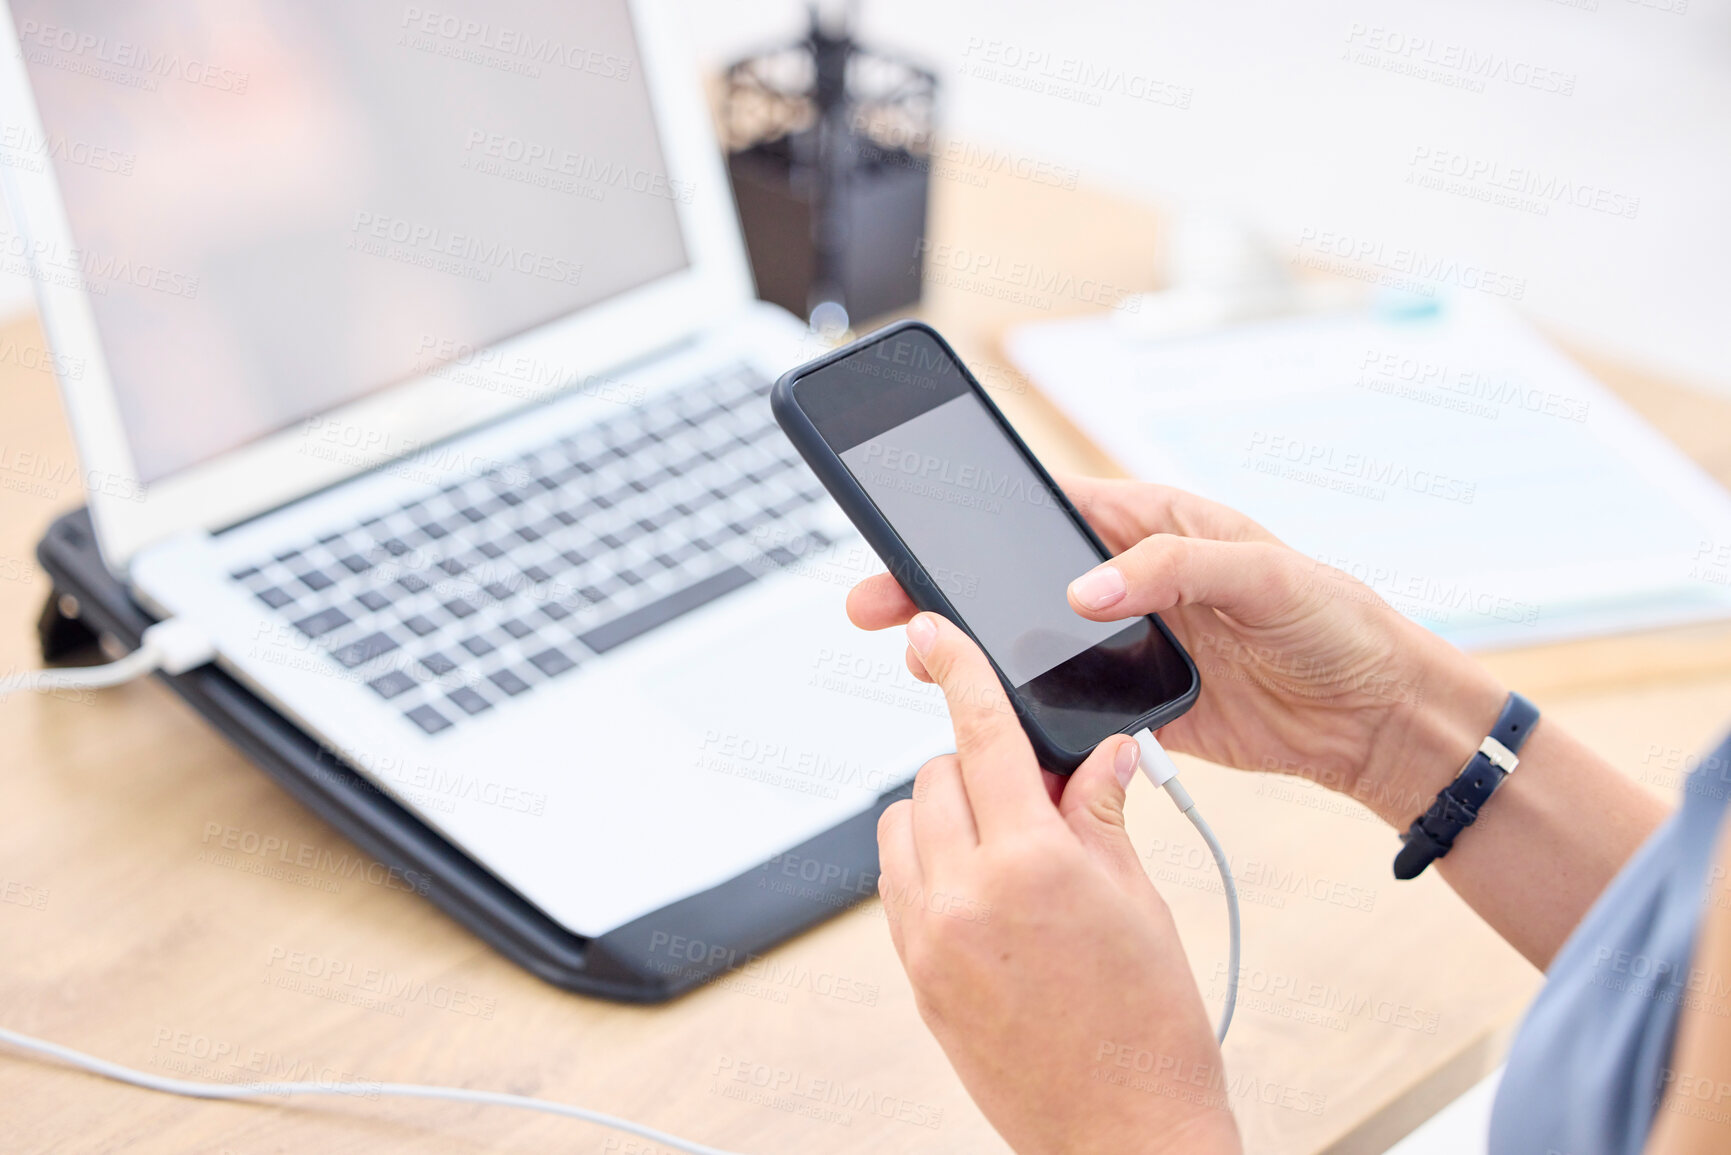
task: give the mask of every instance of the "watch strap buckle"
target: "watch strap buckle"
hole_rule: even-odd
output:
[[[1517,767],[1519,760],[1516,754],[1495,737],[1487,735],[1481,743],[1478,753],[1483,755],[1494,765],[1503,771],[1505,775],[1513,772]]]

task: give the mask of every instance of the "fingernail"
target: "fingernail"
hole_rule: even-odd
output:
[[[1114,770],[1120,786],[1127,788],[1128,783],[1135,774],[1139,760],[1139,746],[1134,740],[1123,741],[1114,757]]]
[[[910,620],[906,631],[910,643],[918,654],[924,656],[936,640],[937,630],[935,623],[922,613]]]
[[[1114,566],[1107,564],[1100,566],[1076,579],[1070,584],[1070,593],[1080,605],[1089,609],[1098,610],[1107,608],[1122,600],[1127,591],[1125,580],[1121,572]]]

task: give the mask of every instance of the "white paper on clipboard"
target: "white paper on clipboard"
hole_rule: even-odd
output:
[[[1731,615],[1731,495],[1621,401],[1504,308],[1464,301],[1420,317],[1382,317],[1356,312],[1295,317],[1182,338],[1142,340],[1104,316],[1019,327],[1006,340],[1011,360],[1109,454],[1136,476],[1179,486],[1243,510],[1291,545],[1363,579],[1404,613],[1464,648],[1490,649]]]

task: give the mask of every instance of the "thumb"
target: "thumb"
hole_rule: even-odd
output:
[[[1136,879],[1145,885],[1147,877],[1126,832],[1124,815],[1125,787],[1135,772],[1141,753],[1135,739],[1119,734],[1100,743],[1066,783],[1059,801],[1059,813],[1090,855],[1121,883]]]

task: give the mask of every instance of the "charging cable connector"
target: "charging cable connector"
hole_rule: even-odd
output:
[[[1135,735],[1141,752],[1140,770],[1153,784],[1165,791],[1179,810],[1194,826],[1210,850],[1219,872],[1227,907],[1229,924],[1229,951],[1226,996],[1217,1029],[1217,1041],[1224,1042],[1235,1011],[1240,967],[1240,911],[1237,891],[1225,850],[1178,777],[1178,769],[1150,729]]]
[[[208,635],[193,624],[178,618],[171,618],[146,628],[137,648],[126,656],[105,665],[40,671],[0,678],[0,700],[23,689],[48,692],[71,689],[101,689],[119,685],[156,671],[177,675],[214,660],[214,646]]]

